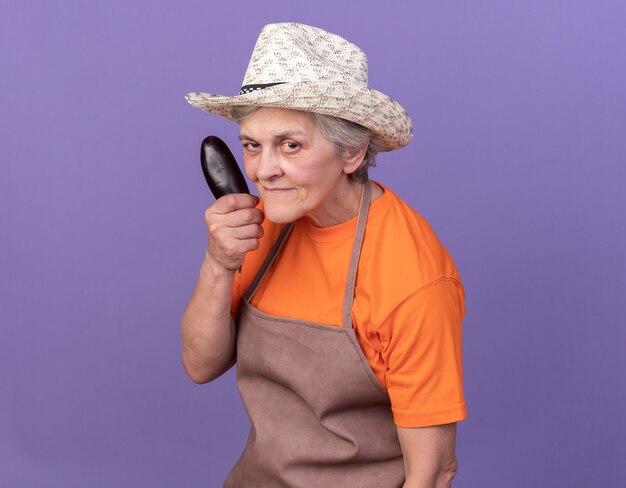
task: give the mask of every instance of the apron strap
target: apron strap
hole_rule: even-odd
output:
[[[250,301],[260,283],[268,270],[275,260],[292,230],[294,225],[293,223],[289,223],[284,227],[269,253],[247,291],[244,297],[246,301]]]
[[[359,209],[357,225],[347,279],[343,305],[342,322],[343,328],[352,329],[352,319],[351,314],[354,298],[355,287],[357,270],[361,251],[371,198],[371,184],[369,180],[366,180],[363,187]]]

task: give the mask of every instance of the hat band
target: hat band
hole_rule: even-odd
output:
[[[287,82],[273,82],[275,83],[255,84],[250,84],[242,86],[240,90],[239,95],[243,95],[255,91],[270,87],[286,83]]]

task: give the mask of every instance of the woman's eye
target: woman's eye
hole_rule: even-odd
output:
[[[250,142],[246,142],[244,143],[243,144],[243,148],[248,151],[254,151],[258,149],[259,145],[258,143]]]
[[[298,150],[300,146],[298,143],[291,141],[286,141],[282,143],[282,147],[284,151],[288,153],[292,153]]]

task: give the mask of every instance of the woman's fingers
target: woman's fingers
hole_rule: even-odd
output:
[[[263,234],[263,229],[260,224],[254,224],[246,225],[238,227],[233,227],[231,234],[233,238],[242,240],[253,239],[259,239]]]
[[[213,209],[214,212],[220,214],[227,214],[239,209],[246,208],[253,208],[258,204],[259,200],[257,196],[246,194],[229,194],[217,199],[209,209]]]

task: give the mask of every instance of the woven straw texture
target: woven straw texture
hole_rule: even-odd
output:
[[[252,89],[241,95],[227,96],[198,92],[190,93],[185,97],[191,105],[210,113],[233,119],[231,107],[245,105],[278,107],[319,113],[342,118],[361,124],[375,133],[379,141],[381,151],[389,151],[406,145],[412,137],[411,119],[401,105],[382,93],[367,86],[367,58],[361,49],[341,37],[318,28],[296,23],[281,23],[266,25],[259,35],[244,78],[243,86],[281,83],[276,85],[260,89]]]

